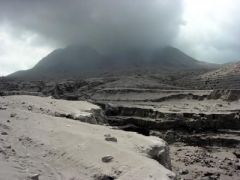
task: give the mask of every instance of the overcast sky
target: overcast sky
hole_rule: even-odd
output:
[[[77,43],[92,46],[100,51],[113,51],[131,48],[155,49],[170,45],[178,48],[190,55],[199,60],[218,63],[222,63],[240,60],[240,42],[238,38],[240,37],[240,0],[0,0],[0,75],[5,75],[18,70],[31,68],[42,58],[56,48],[64,47],[73,43]]]

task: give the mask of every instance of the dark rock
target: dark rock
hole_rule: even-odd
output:
[[[116,179],[116,177],[107,175],[94,175],[94,179],[97,180],[112,180]]]
[[[235,165],[235,169],[238,170],[240,170],[240,163],[236,163]]]
[[[117,138],[113,137],[106,137],[105,140],[108,141],[117,142]]]
[[[238,158],[240,158],[240,151],[238,150],[237,150],[232,153]]]
[[[9,145],[5,147],[8,149],[11,149],[11,145]]]
[[[113,137],[109,134],[103,136],[105,136],[105,139],[106,141],[117,142],[117,138],[115,137]]]
[[[38,174],[37,174],[30,176],[29,179],[34,180],[39,180],[39,176],[41,175]]]
[[[10,116],[11,118],[16,117],[17,114],[15,113],[11,113]]]
[[[33,107],[32,106],[28,106],[28,110],[31,111],[32,111]]]
[[[8,135],[8,133],[6,132],[2,132],[1,135]]]
[[[106,156],[102,158],[102,162],[107,163],[111,162],[114,158],[115,157],[110,156]]]
[[[182,170],[181,171],[180,169],[179,174],[184,175],[190,174],[188,173],[190,172],[186,169]]]
[[[8,108],[4,107],[0,107],[0,110],[6,110]]]
[[[207,178],[209,180],[218,180],[220,176],[220,174],[219,173],[209,172],[205,172],[204,174],[205,178]]]

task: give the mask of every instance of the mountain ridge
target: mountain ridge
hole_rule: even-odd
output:
[[[85,46],[72,45],[62,49],[57,49],[52,52],[41,60],[31,69],[23,71],[18,71],[14,73],[9,75],[10,78],[31,79],[57,78],[72,77],[86,77],[97,76],[106,73],[113,73],[116,71],[135,70],[139,70],[150,69],[154,71],[158,71],[162,69],[176,70],[208,68],[212,65],[194,59],[176,48],[170,46],[150,53],[146,53],[135,49],[131,49],[127,52],[102,54],[93,48]]]

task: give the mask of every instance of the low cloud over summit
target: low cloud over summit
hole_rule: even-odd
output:
[[[170,0],[122,0],[120,1],[114,0],[8,0],[1,0],[0,5],[0,75],[8,74],[17,70],[32,68],[37,62],[56,48],[64,47],[71,44],[80,44],[94,48],[103,53],[116,51],[119,52],[131,49],[153,50],[168,46],[173,46],[180,49],[196,59],[216,63],[223,63],[232,61],[236,61],[240,59],[240,45],[238,39],[240,29],[239,18],[240,2],[237,0]]]
[[[85,45],[92,46],[98,49],[108,50],[117,49],[125,49],[130,47],[150,48],[157,48],[171,44],[174,39],[177,35],[179,30],[179,26],[181,23],[182,5],[181,1],[177,0],[170,1],[166,0],[130,0],[123,0],[119,1],[107,0],[72,0],[68,1],[62,0],[45,0],[41,1],[23,0],[4,0],[1,4],[1,20],[10,24],[15,30],[24,31],[31,31],[52,41],[60,45],[66,45],[74,43],[81,43]]]

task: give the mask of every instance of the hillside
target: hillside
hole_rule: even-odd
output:
[[[177,84],[180,85],[193,89],[240,89],[240,62],[236,62],[236,63],[227,64],[223,65],[218,68],[214,70],[197,75],[190,78],[184,78],[178,81]]]
[[[212,71],[209,72],[202,75],[201,74],[201,78],[207,79],[211,78],[215,78],[229,76],[236,76],[234,75],[239,76],[240,74],[240,62],[235,63],[227,64],[216,70]]]
[[[103,54],[90,47],[85,47],[77,45],[73,45],[63,49],[59,49],[54,51],[44,58],[30,70],[23,71],[19,71],[8,76],[12,78],[29,79],[48,79],[72,77],[92,77],[108,73],[109,74],[121,73],[123,72],[125,73],[148,70],[154,72],[158,72],[163,70],[168,71],[176,71],[188,69],[196,69],[207,68],[208,64],[196,60],[185,54],[179,50],[175,48],[171,47],[167,47],[153,52],[143,52],[139,50],[133,49],[126,52],[110,53]]]

